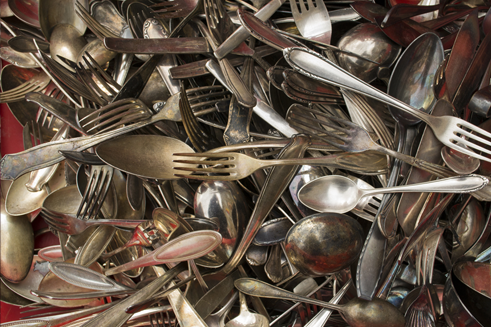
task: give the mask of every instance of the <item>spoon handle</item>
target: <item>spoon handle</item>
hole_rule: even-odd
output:
[[[375,99],[404,111],[429,124],[429,115],[416,109],[397,99],[377,89],[334,64],[320,55],[308,49],[307,48],[287,48],[283,50],[286,61],[297,71],[314,79],[354,91]]]
[[[148,222],[148,220],[127,220],[107,219],[96,219],[92,220],[86,220],[85,222],[87,226],[98,225],[111,225],[113,226],[125,228],[132,229],[136,228],[139,224],[146,222]]]
[[[425,192],[448,193],[467,193],[476,191],[484,187],[489,181],[486,177],[479,175],[468,175],[466,176],[458,176],[432,181],[426,182],[387,188],[383,188],[368,190],[361,190],[364,196],[383,193],[414,192]]]
[[[342,305],[338,305],[302,296],[293,293],[280,288],[258,280],[250,278],[241,278],[236,280],[234,284],[237,289],[241,292],[246,294],[252,296],[277,299],[289,300],[297,302],[302,302],[320,306],[333,310],[344,312],[346,308]]]

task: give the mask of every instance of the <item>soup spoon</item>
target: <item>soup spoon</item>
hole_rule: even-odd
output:
[[[307,184],[299,190],[299,200],[306,206],[316,211],[325,212],[345,213],[355,208],[358,203],[363,200],[368,201],[370,195],[385,193],[412,192],[429,192],[452,193],[465,193],[477,191],[487,185],[488,179],[483,176],[475,175],[459,176],[422,183],[386,188],[370,189],[361,189],[349,178],[337,175],[332,175],[317,179]]]

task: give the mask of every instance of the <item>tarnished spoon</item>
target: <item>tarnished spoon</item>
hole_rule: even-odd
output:
[[[353,327],[401,327],[405,325],[405,319],[398,309],[388,302],[377,298],[370,301],[355,298],[343,305],[337,305],[307,297],[301,296],[258,280],[250,278],[240,278],[234,282],[236,288],[247,295],[259,297],[299,301],[339,311],[348,324]]]
[[[112,275],[138,267],[143,267],[158,264],[179,262],[198,258],[212,251],[221,243],[222,239],[221,235],[217,232],[213,231],[196,231],[184,234],[165,244],[156,250],[148,254],[137,259],[114,268],[109,269],[105,272],[106,276]]]
[[[264,316],[259,314],[251,313],[248,309],[245,296],[242,292],[239,293],[240,309],[240,314],[236,317],[228,322],[224,327],[265,327],[269,326],[268,319]]]
[[[386,188],[381,188],[369,190],[359,188],[356,183],[349,178],[337,175],[332,175],[317,179],[304,186],[299,192],[299,198],[302,203],[308,207],[321,212],[331,212],[344,213],[355,208],[359,201],[366,200],[369,195],[385,193],[412,192],[429,192],[452,193],[465,193],[477,191],[487,185],[488,179],[483,176],[477,175],[459,176],[422,183]]]

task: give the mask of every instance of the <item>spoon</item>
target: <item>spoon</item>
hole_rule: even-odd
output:
[[[8,0],[8,5],[10,9],[17,18],[23,22],[30,25],[35,27],[40,28],[38,16],[38,6],[39,0]]]
[[[323,276],[347,268],[356,260],[362,249],[364,237],[363,229],[357,221],[346,215],[334,213],[322,213],[309,216],[301,220],[291,227],[285,239],[285,251],[287,256],[293,265],[303,274],[314,278]]]
[[[269,320],[264,316],[259,314],[251,313],[248,309],[245,296],[242,292],[239,292],[240,310],[240,314],[236,317],[228,322],[224,327],[265,327],[269,326]]]
[[[258,280],[250,278],[241,278],[235,281],[235,286],[239,291],[251,296],[279,299],[298,301],[307,303],[339,311],[345,320],[350,326],[363,327],[377,327],[381,326],[388,327],[401,327],[405,325],[405,319],[398,309],[388,302],[375,297],[372,301],[368,301],[356,298],[343,305],[337,305],[307,297],[301,296]]]
[[[82,35],[85,33],[86,25],[79,16],[75,13],[75,0],[39,0],[38,13],[40,27],[47,41],[51,41],[51,35],[57,24],[69,24],[76,28]],[[86,8],[88,8],[89,0],[77,0]]]
[[[441,156],[447,166],[455,172],[461,175],[465,175],[470,174],[477,170],[480,166],[480,160],[463,153],[451,148],[444,146],[441,151]],[[465,145],[461,144],[458,145],[467,149],[469,148]]]
[[[210,327],[224,327],[225,325],[225,319],[227,315],[231,309],[236,300],[239,295],[240,292],[235,292],[221,309],[214,313],[209,315],[205,320],[206,324]]]
[[[109,276],[138,267],[142,267],[166,263],[174,263],[198,258],[214,250],[222,241],[221,235],[217,232],[213,231],[197,231],[184,234],[165,244],[156,250],[148,254],[137,259],[106,271],[104,275]]]
[[[50,56],[54,59],[64,67],[73,73],[73,69],[68,66],[64,61],[59,58],[60,56],[68,59],[72,61],[76,61],[78,56],[82,49],[86,46],[87,42],[81,33],[73,26],[69,24],[57,24],[54,28],[51,34],[50,47]]]
[[[342,50],[358,54],[366,58],[370,59],[379,63],[378,65],[366,60],[362,60],[353,56],[341,53],[337,54],[340,66],[347,70],[359,78],[367,82],[373,82],[377,77],[377,73],[380,68],[392,66],[398,57],[401,51],[401,46],[396,44],[392,41],[374,24],[367,23],[360,24],[351,29],[341,37],[338,43],[338,47]]]
[[[355,182],[346,177],[336,175],[332,175],[317,179],[304,186],[299,192],[299,198],[302,203],[311,209],[322,212],[329,212],[344,213],[354,209],[360,200],[368,200],[367,196],[384,193],[415,192],[463,193],[474,192],[484,187],[488,182],[487,178],[477,175],[459,176],[422,183],[385,188],[378,188],[370,190],[366,189],[360,189]]]
[[[193,149],[185,143],[179,140],[168,137],[153,135],[126,135],[100,144],[96,149],[97,155],[108,165],[120,170],[140,177],[153,179],[172,180],[177,179],[173,172],[174,160],[173,153],[194,153]]]

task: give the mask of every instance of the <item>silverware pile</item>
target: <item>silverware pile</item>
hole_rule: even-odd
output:
[[[22,307],[22,320],[4,323],[0,326],[211,326],[387,326],[487,326],[491,317],[491,187],[489,183],[491,152],[491,11],[487,1],[429,1],[409,3],[390,0],[383,5],[366,1],[308,0],[123,0],[0,0],[2,28],[0,58],[12,64],[2,68],[0,102],[5,103],[23,128],[24,152],[5,154],[1,160],[1,301]],[[59,245],[34,249],[34,237],[50,231],[59,239]],[[46,228],[34,231],[32,223],[37,217]]]

